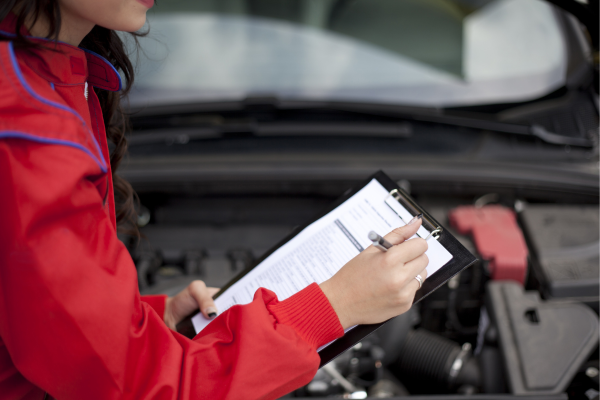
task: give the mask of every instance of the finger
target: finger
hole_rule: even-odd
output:
[[[214,288],[207,288],[203,281],[193,281],[188,287],[190,294],[196,301],[202,313],[206,318],[211,319],[217,316],[218,311],[216,306],[212,298],[213,291],[209,289],[216,289]]]
[[[213,298],[215,294],[219,292],[221,290],[220,288],[208,287],[207,288],[207,289],[209,292],[210,297]]]
[[[424,269],[417,275],[420,275],[423,282],[424,283],[427,277],[427,271],[428,270]],[[416,278],[416,274],[414,279],[413,277],[413,279],[415,287],[415,291],[420,289],[421,288],[421,284],[419,282]],[[412,281],[411,284],[412,285],[413,285]]]
[[[420,273],[419,271],[419,276],[420,274],[424,282],[426,280],[428,276],[428,272],[426,268],[424,268]]]
[[[406,263],[402,269],[402,273],[409,279],[414,278],[418,273],[425,280],[427,276],[426,268],[429,262],[429,260],[426,254],[422,254],[422,255],[407,263]]]
[[[385,239],[393,245],[399,244],[407,240],[415,235],[422,223],[422,216],[416,216],[406,225],[400,227],[393,230],[385,236]]]
[[[409,262],[424,254],[428,248],[428,244],[426,240],[419,238],[415,238],[406,241],[400,244],[393,247],[387,252],[386,256],[391,258],[393,263],[400,263],[404,264]]]

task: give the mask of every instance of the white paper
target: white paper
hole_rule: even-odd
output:
[[[349,261],[373,243],[368,238],[368,233],[372,230],[381,235],[385,235],[395,228],[406,224],[398,215],[399,213],[407,223],[412,217],[404,207],[394,200],[386,202],[388,191],[375,179],[331,212],[314,222],[285,244],[270,255],[251,271],[220,295],[215,301],[219,312],[223,312],[234,305],[250,303],[256,290],[261,287],[271,290],[277,294],[279,300],[284,300],[314,282],[318,284],[330,278]],[[453,256],[436,240],[432,238],[428,240],[429,247],[426,253],[430,259],[427,268],[428,276],[432,275],[450,260]],[[211,322],[200,313],[191,319],[197,334]],[[417,233],[421,237],[427,237],[429,232],[422,226]]]

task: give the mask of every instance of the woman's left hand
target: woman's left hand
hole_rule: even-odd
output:
[[[167,298],[164,315],[164,322],[171,329],[175,330],[177,324],[195,310],[199,308],[204,316],[209,319],[216,317],[218,311],[212,298],[220,289],[206,286],[204,282],[200,280],[196,280],[191,283],[183,290],[175,296]]]

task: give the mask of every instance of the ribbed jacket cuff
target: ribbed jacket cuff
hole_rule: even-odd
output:
[[[150,305],[156,312],[160,317],[164,319],[164,315],[166,303],[167,295],[144,295],[146,296],[141,296],[141,300]]]
[[[314,283],[299,292],[285,300],[268,306],[269,310],[279,323],[293,327],[300,336],[315,349],[336,339],[343,336],[344,332],[337,315],[325,295],[318,284]]]

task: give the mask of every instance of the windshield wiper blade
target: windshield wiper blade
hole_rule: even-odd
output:
[[[550,131],[541,125],[535,124],[530,125],[511,123],[490,119],[489,116],[473,115],[466,116],[462,115],[452,115],[452,111],[441,109],[431,108],[411,107],[396,105],[364,103],[322,103],[320,107],[343,111],[365,112],[387,116],[392,116],[409,120],[422,122],[443,124],[468,128],[518,135],[535,137],[547,143],[558,145],[566,145],[584,147],[594,147],[594,142],[587,138],[560,135]]]
[[[486,130],[517,135],[536,137],[545,142],[550,144],[561,145],[566,145],[582,147],[593,147],[593,142],[586,138],[566,136],[557,134],[549,131],[543,126],[536,124],[528,125],[509,123],[484,119],[469,118],[445,115],[433,116],[423,116],[415,117],[415,119],[424,122],[431,122],[476,129]]]

